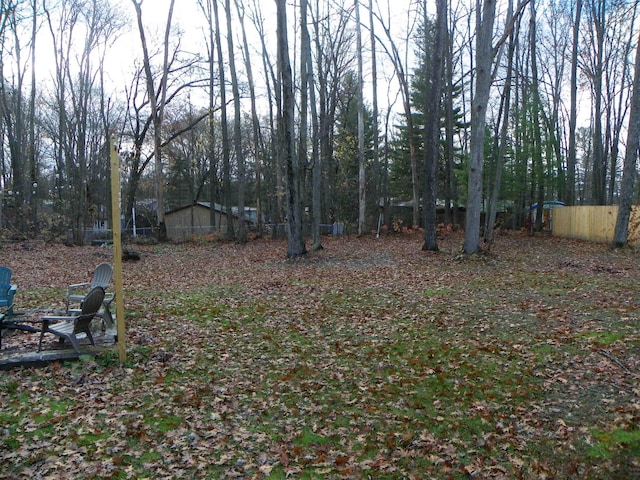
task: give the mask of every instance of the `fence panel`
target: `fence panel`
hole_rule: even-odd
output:
[[[618,210],[618,206],[566,206],[554,209],[553,214],[553,235],[562,237],[579,239],[602,243],[609,243],[613,241],[615,226]],[[629,226],[628,243],[635,245],[640,245],[640,206],[633,206]]]

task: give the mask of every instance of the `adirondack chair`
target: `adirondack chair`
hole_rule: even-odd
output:
[[[14,296],[17,290],[17,285],[11,284],[11,280],[12,270],[4,266],[0,266],[0,310],[4,315],[6,320],[10,320],[13,314],[13,302]]]
[[[68,292],[66,300],[66,306],[67,312],[70,312],[72,303],[81,303],[89,291],[98,286],[106,290],[110,284],[113,274],[113,267],[108,263],[101,263],[95,268],[91,282],[73,284],[68,286]]]
[[[2,336],[2,330],[11,327],[11,322],[13,315],[13,299],[17,289],[17,285],[11,284],[11,280],[12,270],[4,266],[0,266],[0,346],[1,348]]]
[[[59,337],[61,342],[68,339],[76,352],[81,353],[77,334],[84,333],[90,341],[92,346],[96,346],[90,329],[92,320],[96,317],[105,297],[105,293],[103,287],[97,286],[90,291],[84,298],[81,305],[81,309],[79,314],[75,316],[48,316],[42,317],[43,324],[39,342],[38,351],[41,351],[43,337],[45,333],[51,333]]]

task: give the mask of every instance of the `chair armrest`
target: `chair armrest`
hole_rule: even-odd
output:
[[[11,307],[13,303],[13,298],[15,294],[17,291],[18,286],[14,284],[11,284],[8,293],[8,300],[9,304],[8,307]]]
[[[45,316],[40,319],[44,322],[68,321],[73,321],[76,317],[72,316]]]
[[[69,293],[70,292],[72,292],[74,290],[81,288],[86,288],[90,286],[92,284],[89,282],[84,282],[82,283],[72,284],[68,286]]]
[[[68,316],[45,316],[40,319],[42,322],[42,327],[41,331],[46,331],[51,323],[64,322],[69,322],[73,321],[76,317]]]

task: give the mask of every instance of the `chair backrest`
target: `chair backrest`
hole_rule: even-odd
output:
[[[106,289],[109,285],[111,281],[113,273],[113,267],[108,263],[101,263],[95,268],[93,278],[91,284],[91,288],[100,287]]]
[[[7,299],[9,291],[11,284],[11,279],[12,271],[9,267],[0,266],[0,299]]]
[[[11,289],[11,269],[7,267],[0,267],[0,306],[7,307],[13,301],[10,297],[9,292]]]
[[[104,301],[105,292],[102,287],[99,286],[92,289],[83,300],[81,312],[75,319],[74,324],[74,333],[86,332],[89,328],[90,324],[102,305],[103,299]]]

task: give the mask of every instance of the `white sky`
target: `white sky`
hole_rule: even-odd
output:
[[[134,60],[141,58],[141,50],[134,9],[131,0],[113,0],[131,20],[130,28],[117,42],[107,60],[110,74],[115,83],[129,83]],[[179,28],[183,33],[182,46],[184,50],[205,52],[206,48],[204,39],[206,22],[196,0],[176,0],[174,9],[173,26]],[[145,24],[147,39],[156,38],[161,39],[164,33],[170,0],[144,0],[142,4],[142,17]],[[389,102],[395,101],[398,88],[397,79],[393,79],[390,86],[383,78],[390,78],[392,70],[383,51],[377,50],[379,93],[379,107],[382,111],[387,108]],[[387,8],[393,17],[391,30],[401,39],[406,38],[407,23],[414,20],[406,15],[412,0],[374,0],[374,5],[379,2],[387,16]],[[273,47],[275,61],[275,0],[255,0],[260,6],[268,33],[267,44]],[[259,51],[260,43],[251,21],[247,17],[244,22],[251,48]],[[262,81],[262,63],[257,56],[252,63],[256,85]],[[368,0],[360,0],[361,22],[368,24]],[[241,43],[239,37],[233,42],[237,50],[236,59],[236,67],[240,70],[244,69],[240,53]],[[297,21],[292,2],[288,2],[287,14],[290,25]],[[369,32],[363,28],[362,33],[363,48],[369,52]],[[406,48],[405,40],[398,40],[397,46],[403,52]],[[221,29],[225,30],[224,12],[221,7]],[[365,81],[370,82],[367,65],[365,65]],[[408,48],[411,57],[414,46],[410,41]],[[231,0],[232,10],[235,18],[235,0]],[[298,42],[290,33],[289,43]],[[346,0],[347,6],[353,6],[353,0]],[[368,54],[365,54],[365,63],[369,62]],[[409,64],[409,72],[413,69],[414,65]],[[226,50],[226,37],[222,41]],[[371,97],[367,93],[365,85],[365,97]],[[253,0],[244,0],[247,5]],[[237,37],[240,33],[240,28],[238,24]],[[378,34],[383,37],[381,29]]]

